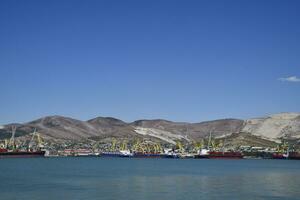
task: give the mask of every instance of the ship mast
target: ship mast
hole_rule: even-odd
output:
[[[32,134],[31,140],[30,141],[28,145],[28,148],[31,149],[33,145],[34,141],[34,138],[36,134],[36,128],[35,128],[33,133]]]
[[[210,149],[212,136],[212,132],[210,128],[209,138],[208,143],[208,149]]]
[[[15,138],[16,126],[12,126],[12,135],[10,139],[9,144],[10,145],[13,147],[13,151],[15,148]]]
[[[32,135],[31,139],[28,145],[28,149],[30,150],[34,150],[32,149],[34,146],[35,145],[37,149],[41,149],[44,148],[43,141],[39,132],[36,131],[36,128],[34,128],[34,132],[30,134],[32,134]]]
[[[225,136],[223,145],[222,149],[223,155],[225,151],[226,140],[226,136]]]
[[[224,143],[223,144],[222,151],[224,155],[225,150],[225,146],[227,141],[227,137],[225,133]],[[234,132],[233,133],[233,129],[234,128],[230,127],[230,134],[231,136]]]

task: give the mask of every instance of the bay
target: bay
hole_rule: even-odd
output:
[[[66,158],[36,158],[0,159],[0,199],[9,200],[21,199],[26,200],[41,200],[64,199],[81,200],[85,199],[117,200],[121,199],[132,200],[143,200],[166,199],[179,200],[184,199],[188,200],[203,199],[270,199],[287,199],[292,200],[300,199],[300,162],[289,160],[217,160],[195,159],[147,159],[79,157],[70,157]]]

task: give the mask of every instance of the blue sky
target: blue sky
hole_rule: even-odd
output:
[[[92,1],[63,1],[28,1],[2,0],[0,4],[0,89],[1,93],[0,104],[0,124],[12,122],[26,122],[46,115],[63,115],[85,120],[98,116],[112,116],[127,121],[145,118],[164,118],[169,120],[194,122],[222,118],[247,118],[261,116],[279,112],[300,112],[300,24],[300,1],[207,1],[138,1]]]

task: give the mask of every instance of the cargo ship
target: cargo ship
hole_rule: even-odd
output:
[[[211,151],[204,149],[202,149],[199,154],[195,155],[194,158],[199,159],[242,159],[243,157],[242,153],[238,152],[230,151]]]
[[[46,152],[44,151],[23,151],[19,150],[11,151],[7,149],[0,149],[0,158],[20,158],[37,157],[44,157]]]
[[[300,153],[292,151],[293,152],[289,152],[289,150],[286,154],[282,153],[276,153],[272,154],[272,158],[275,159],[285,159],[296,160],[300,160]]]
[[[180,158],[180,155],[173,150],[175,149],[163,149],[163,152],[162,155],[163,153],[162,157],[164,158],[168,158],[172,159],[176,158]]]
[[[294,146],[289,145],[287,141],[282,141],[281,144],[278,145],[277,148],[276,152],[272,154],[272,158],[275,159],[285,159],[296,160],[300,160],[300,153],[295,150]]]
[[[99,153],[97,152],[93,152],[92,150],[86,149],[65,149],[62,151],[60,151],[60,153],[62,156],[77,157],[95,157],[99,156]]]
[[[194,158],[199,159],[241,159],[243,158],[243,154],[241,152],[235,151],[225,151],[225,147],[226,137],[222,148],[219,148],[217,149],[215,143],[212,137],[212,133],[210,132],[208,143],[206,147],[207,148],[203,148],[198,151],[198,154],[195,155]],[[219,149],[223,149],[221,150],[222,151],[218,150]]]
[[[163,158],[165,155],[166,154],[156,153],[140,152],[134,152],[133,155],[134,158]]]
[[[282,141],[281,144],[278,145],[275,152],[273,153],[272,154],[272,159],[288,159],[289,155],[289,145],[286,141]]]
[[[180,155],[176,153],[164,153],[162,156],[163,158],[176,159],[180,158]]]
[[[101,151],[100,156],[105,157],[131,157],[133,156],[133,152],[132,154],[129,150],[121,150],[119,151],[108,151],[102,152]]]
[[[31,149],[33,140],[36,136],[40,141],[40,137],[38,133],[36,133],[36,129],[32,134],[32,138],[27,149],[23,150],[24,149],[18,149],[16,144],[15,141],[15,136],[16,128],[14,125],[12,128],[12,135],[9,141],[9,142],[6,143],[3,148],[0,148],[0,158],[21,158],[40,157],[44,157],[47,151],[41,150],[41,144],[37,145],[40,146],[35,150]]]
[[[134,152],[133,155],[134,158],[162,158],[173,159],[180,158],[178,154],[160,153],[156,153],[152,152],[153,153],[149,152],[151,153],[143,152]]]

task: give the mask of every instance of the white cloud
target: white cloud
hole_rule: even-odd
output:
[[[300,78],[298,78],[295,76],[289,76],[291,77],[282,78],[277,79],[281,81],[294,82],[300,82]]]

